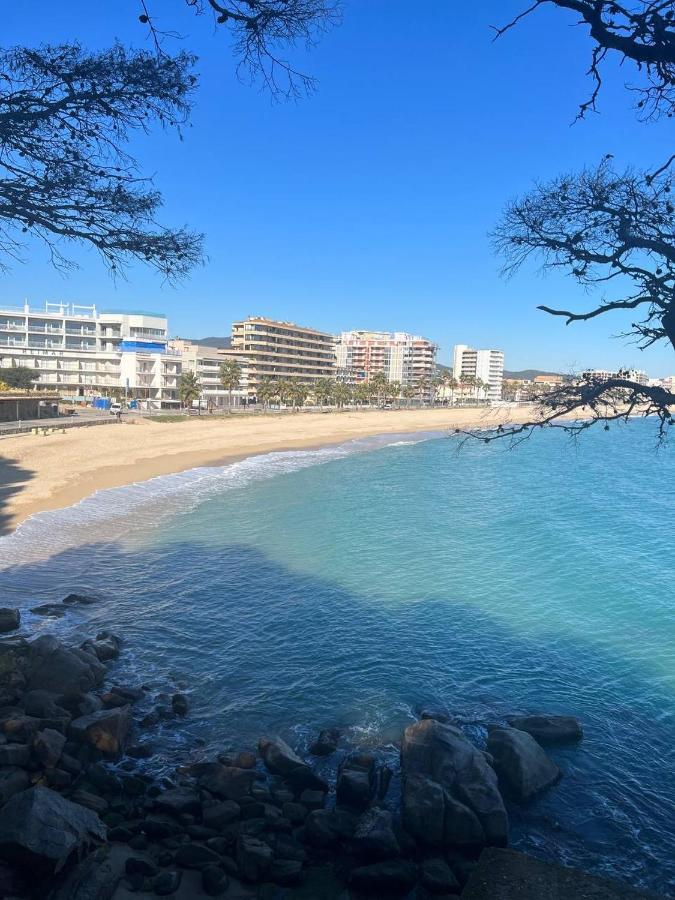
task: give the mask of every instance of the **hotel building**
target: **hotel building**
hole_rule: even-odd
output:
[[[0,307],[0,367],[24,366],[34,371],[34,385],[37,389],[55,391],[64,399],[72,401],[120,392],[125,396],[145,401],[149,408],[165,408],[178,406],[178,380],[181,370],[181,356],[167,351],[167,320],[161,313],[100,311],[94,306],[81,306],[58,302],[47,302],[43,311],[32,309],[26,304],[21,307]]]
[[[353,384],[369,381],[376,373],[383,372],[389,382],[399,382],[403,387],[417,384],[424,379],[429,380],[435,375],[437,345],[422,337],[403,332],[346,331],[341,333],[336,346],[337,368],[346,380]]]
[[[459,383],[463,377],[473,377],[487,385],[487,400],[500,400],[502,396],[502,388],[504,364],[504,355],[502,351],[491,349],[475,349],[462,344],[454,346],[453,359],[453,376]]]
[[[336,376],[335,353],[335,340],[332,335],[287,322],[260,317],[250,317],[232,325],[232,350],[246,359],[244,370],[246,377],[246,390],[249,395],[255,395],[262,380],[268,378],[278,380],[294,380],[310,384],[322,378],[332,378]],[[231,350],[222,350],[221,357],[226,356]]]
[[[229,405],[230,392],[223,387],[220,378],[220,367],[225,359],[235,359],[242,365],[242,375],[239,388],[232,391],[232,406],[240,405],[242,400],[249,395],[248,380],[247,359],[235,350],[218,348],[196,343],[192,341],[177,338],[169,341],[169,349],[181,357],[182,371],[189,371],[197,374],[202,389],[201,400],[204,407],[220,409]]]

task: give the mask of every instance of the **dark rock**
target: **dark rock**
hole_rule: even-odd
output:
[[[424,860],[422,867],[422,872],[421,883],[431,894],[458,894],[460,891],[460,885],[452,870],[445,860],[438,858]]]
[[[335,728],[322,729],[317,738],[309,747],[309,752],[313,755],[322,757],[330,755],[337,750],[340,734],[339,729]]]
[[[108,840],[116,842],[128,843],[134,836],[130,830],[122,826],[118,826],[111,828],[108,833]]]
[[[419,715],[420,720],[434,720],[444,724],[450,724],[454,718],[445,710],[434,707],[425,707],[420,710]]]
[[[0,766],[16,766],[23,767],[29,764],[31,754],[29,746],[23,744],[13,743],[10,743],[0,746]]]
[[[130,857],[126,859],[125,866],[125,871],[127,875],[140,874],[146,877],[155,877],[158,873],[158,868],[154,864],[143,858]]]
[[[362,810],[366,808],[374,797],[376,782],[375,760],[370,754],[357,753],[348,755],[343,761],[339,769],[336,787],[337,803],[358,810]]]
[[[205,825],[192,823],[186,826],[186,832],[191,839],[206,842],[207,840],[218,836],[218,831]]]
[[[418,870],[415,864],[406,860],[390,860],[358,868],[353,870],[350,877],[350,885],[356,888],[371,891],[388,891],[387,897],[405,894],[411,889],[418,879]]]
[[[123,793],[133,797],[139,797],[145,794],[148,786],[147,781],[140,777],[132,775],[120,775],[120,779]]]
[[[76,718],[97,712],[103,708],[103,704],[100,698],[96,694],[89,692],[75,692],[60,696],[58,701],[61,706],[67,710],[70,715]]]
[[[25,877],[15,868],[6,862],[0,860],[0,897],[5,898],[18,898],[28,896],[28,887]]]
[[[237,841],[236,854],[237,866],[242,878],[246,881],[253,882],[261,881],[267,874],[272,864],[273,852],[270,845],[252,835],[240,835]]]
[[[384,809],[374,808],[365,812],[359,819],[355,829],[352,844],[354,850],[357,855],[374,861],[388,859],[399,855],[400,850],[393,827],[392,813]]]
[[[126,876],[126,883],[131,891],[135,893],[143,891],[145,884],[145,877],[140,873],[134,873]]]
[[[301,792],[300,798],[300,802],[310,810],[313,810],[323,808],[325,802],[326,794],[322,791],[307,789]]]
[[[116,684],[111,686],[110,691],[124,698],[127,702],[132,703],[139,701],[144,698],[145,692],[143,688],[126,685],[118,685]]]
[[[47,690],[32,690],[24,693],[22,700],[23,707],[27,715],[38,718],[63,718],[70,715],[69,711],[58,704],[58,694]]]
[[[129,846],[133,849],[137,851],[144,851],[147,849],[149,842],[145,835],[141,834],[135,834],[128,842]]]
[[[62,791],[69,787],[73,782],[73,776],[67,771],[57,768],[53,768],[45,770],[45,777],[47,786],[56,790]]]
[[[311,812],[306,819],[304,828],[305,840],[312,846],[319,848],[332,848],[341,842],[351,838],[355,832],[357,821],[357,817],[345,810],[336,809],[330,810],[322,809]]]
[[[217,853],[205,846],[194,843],[187,843],[179,847],[175,855],[175,863],[183,868],[196,869],[202,869],[209,865],[218,865],[220,858]]]
[[[127,705],[128,701],[119,695],[113,692],[107,692],[100,695],[101,704],[104,709],[111,709],[121,707]]]
[[[11,797],[20,792],[25,790],[30,784],[30,778],[24,769],[15,767],[0,767],[0,806],[4,805]]]
[[[297,884],[302,880],[303,867],[302,862],[294,860],[284,859],[275,859],[272,863],[269,872],[269,877],[272,882],[282,886],[289,886]]]
[[[187,715],[189,707],[187,697],[183,694],[178,693],[173,695],[171,699],[171,706],[174,713],[181,716]]]
[[[99,762],[90,766],[87,770],[87,779],[99,790],[108,793],[119,793],[121,790],[121,784],[119,778]]]
[[[142,822],[140,827],[147,836],[152,839],[161,839],[173,837],[181,833],[182,829],[180,825],[170,816],[165,814],[153,814],[146,817]]]
[[[208,866],[202,870],[202,888],[207,895],[215,897],[220,896],[226,891],[229,885],[229,879],[226,873],[222,869],[217,866]]]
[[[206,840],[206,846],[215,852],[220,856],[224,856],[232,846],[235,838],[234,835],[222,836],[212,837]],[[236,870],[236,864],[235,866],[235,872]]]
[[[248,751],[241,751],[234,757],[233,766],[244,769],[251,769],[255,768],[257,761],[255,753]]]
[[[250,794],[251,787],[257,776],[254,771],[223,766],[219,763],[206,763],[192,767],[192,771],[197,778],[199,785],[219,798],[238,801]]]
[[[393,776],[393,770],[387,766],[382,766],[379,771],[379,775],[377,787],[377,801],[379,805],[383,804],[389,789]]]
[[[405,729],[401,749],[401,757],[404,782],[413,775],[420,775],[441,786],[448,795],[470,809],[481,824],[487,843],[502,845],[508,841],[508,818],[498,786],[496,773],[488,764],[483,754],[469,742],[459,729],[430,719],[419,721]],[[409,796],[408,808],[414,799]]]
[[[544,744],[574,742],[581,740],[583,736],[583,730],[579,721],[575,718],[570,716],[542,715],[534,715],[530,716],[515,716],[507,719],[509,725],[514,728],[528,733],[540,743]]]
[[[111,756],[117,756],[124,749],[131,724],[130,706],[126,706],[118,709],[104,710],[73,720],[70,725],[70,732],[75,739],[88,743],[106,755]]]
[[[241,807],[234,801],[226,800],[226,801],[203,807],[202,812],[202,820],[205,826],[219,830],[239,819],[241,815]]]
[[[118,658],[120,654],[120,646],[118,641],[112,637],[99,640],[87,640],[81,645],[81,649],[88,653],[95,655],[98,660],[104,663]]]
[[[261,738],[258,745],[259,752],[267,769],[273,774],[281,776],[297,791],[308,788],[327,792],[328,786],[324,780],[314,773],[310,767],[281,739],[275,739]]]
[[[70,871],[65,880],[58,888],[49,894],[49,900],[111,900],[116,891],[120,881],[120,875],[110,861],[107,848],[102,848],[88,856]]]
[[[273,846],[275,858],[282,859],[287,859],[302,862],[307,859],[307,853],[303,846],[296,840],[292,836],[284,834],[278,834],[275,839]]]
[[[4,608],[0,608],[0,633],[6,633],[18,629],[20,625],[20,613],[18,609]]]
[[[494,727],[489,730],[487,749],[494,759],[494,767],[500,780],[510,797],[520,802],[525,802],[557,782],[563,773],[549,758],[541,747],[529,733],[510,727]]]
[[[62,600],[63,605],[91,605],[97,602],[97,598],[89,595],[84,595],[76,593],[71,593]]]
[[[178,891],[181,884],[182,876],[182,872],[178,871],[166,871],[157,876],[153,881],[152,885],[155,894],[159,896],[168,896]]]
[[[43,719],[29,716],[17,715],[13,715],[2,723],[2,731],[9,741],[17,743],[30,744],[33,740],[36,733],[43,728],[53,728],[59,731],[64,731],[69,720],[47,719]]]
[[[70,794],[70,798],[73,802],[86,807],[100,815],[106,812],[109,806],[108,801],[104,798],[83,789],[78,789]]]
[[[67,609],[61,603],[45,603],[32,608],[31,607],[31,612],[36,615],[52,618],[59,618],[65,616]]]
[[[30,642],[30,662],[27,677],[27,690],[43,689],[62,693],[87,692],[102,682],[106,671],[106,667],[94,657],[80,650],[68,648],[51,635],[43,635]]]
[[[59,763],[60,767],[71,775],[79,775],[82,770],[82,765],[77,759],[64,752],[60,755]]]
[[[289,820],[294,825],[299,825],[304,822],[308,814],[309,810],[303,803],[289,802],[285,802],[282,808],[283,816]]]
[[[164,792],[157,796],[154,802],[157,809],[177,815],[181,813],[198,813],[201,808],[201,804],[199,795],[195,789],[179,787]]]
[[[154,755],[154,746],[149,742],[145,741],[141,741],[134,744],[128,745],[125,752],[129,756],[136,759],[147,759]]]
[[[62,752],[66,742],[66,737],[56,730],[47,728],[41,731],[37,732],[33,740],[33,749],[38,759],[43,766],[51,768],[55,767],[61,758]]]
[[[27,866],[36,872],[57,872],[74,852],[79,854],[95,840],[104,840],[106,835],[105,826],[94,812],[68,800],[48,788],[37,786],[14,795],[0,811],[0,855]]]

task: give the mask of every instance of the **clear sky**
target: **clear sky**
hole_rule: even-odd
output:
[[[176,289],[139,265],[132,268],[126,281],[113,282],[93,251],[76,254],[82,268],[64,277],[49,267],[45,251],[36,246],[28,261],[0,279],[0,303],[63,299],[109,307],[155,309],[169,314],[171,333],[189,337],[229,334],[231,322],[249,314],[265,314],[336,332],[348,328],[408,330],[430,337],[441,345],[440,361],[449,362],[454,342],[505,349],[507,369],[533,367],[558,370],[635,365],[655,375],[675,374],[673,352],[666,345],[643,353],[617,335],[630,321],[616,316],[567,327],[535,309],[538,303],[578,308],[592,301],[572,280],[540,275],[535,266],[504,282],[487,238],[504,205],[536,181],[595,162],[611,151],[619,164],[653,165],[672,153],[672,125],[667,121],[647,126],[636,122],[618,70],[601,95],[601,114],[570,127],[578,104],[588,97],[588,39],[570,16],[555,10],[539,12],[495,44],[489,25],[502,23],[526,5],[525,0],[484,0],[470,4],[428,0],[418,16],[409,0],[347,0],[343,25],[326,36],[301,64],[319,79],[319,92],[298,103],[272,104],[267,96],[237,80],[225,33],[192,16],[182,0],[154,0],[169,25],[183,33],[185,46],[199,55],[200,84],[192,121],[183,141],[163,131],[134,141],[133,148],[165,197],[164,223],[187,224],[206,233],[207,263]],[[87,46],[103,46],[116,37],[128,44],[145,44],[137,0],[100,4],[77,0],[59,4],[38,0],[27,14],[24,4],[14,4],[3,12],[3,45],[77,39]]]

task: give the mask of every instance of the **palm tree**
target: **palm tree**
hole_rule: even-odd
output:
[[[287,379],[277,381],[277,393],[280,403],[287,405],[292,401],[293,391],[293,381]]]
[[[353,393],[349,385],[343,382],[339,382],[334,385],[333,397],[337,406],[341,408],[352,399]]]
[[[377,398],[378,404],[381,404],[389,383],[385,373],[382,370],[373,375],[369,382]]]
[[[416,387],[421,407],[424,403],[425,393],[428,397],[428,393],[430,388],[430,382],[424,375],[418,379]]]
[[[257,397],[258,401],[262,402],[264,409],[268,408],[270,402],[274,400],[278,395],[278,382],[270,378],[264,378],[258,387],[257,392]]]
[[[230,413],[232,406],[232,392],[240,386],[242,372],[242,368],[239,362],[233,359],[225,359],[221,364],[219,372],[220,381],[224,389],[228,391],[228,405]]]
[[[356,385],[353,392],[354,399],[360,404],[369,403],[373,395],[372,386],[364,381]]]
[[[191,371],[186,371],[181,373],[178,384],[178,395],[182,405],[186,408],[201,397],[201,385],[198,377],[196,373]],[[198,412],[201,413],[201,407]]]
[[[392,401],[400,399],[401,389],[401,383],[398,381],[393,381],[389,383],[387,393],[387,399],[391,399]]]
[[[313,392],[316,402],[322,407],[332,399],[335,387],[335,382],[331,379],[327,378],[323,378],[316,381],[313,388]]]
[[[288,391],[288,395],[294,409],[304,405],[305,402],[309,393],[309,387],[305,384],[296,381],[291,383]]]
[[[415,398],[416,394],[416,389],[413,385],[409,384],[403,388],[402,392],[402,396],[406,399],[408,408],[411,404],[411,401]]]

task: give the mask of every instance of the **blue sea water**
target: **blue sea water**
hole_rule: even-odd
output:
[[[560,433],[541,433],[512,452],[500,444],[467,443],[459,453],[457,440],[438,435],[388,436],[316,451],[300,451],[256,457],[223,468],[201,469],[99,494],[70,509],[34,517],[14,535],[0,540],[0,601],[22,607],[24,631],[46,630],[83,637],[104,626],[121,632],[127,644],[114,677],[148,684],[156,691],[187,689],[192,711],[181,727],[167,723],[157,736],[159,767],[220,750],[253,746],[262,733],[276,732],[302,750],[320,727],[337,725],[344,729],[343,751],[353,745],[380,749],[393,762],[402,729],[425,704],[448,709],[480,743],[487,724],[519,712],[571,713],[580,716],[586,733],[582,744],[550,751],[565,773],[561,783],[527,807],[511,807],[513,844],[523,850],[675,896],[675,647],[673,450],[655,451],[655,427],[643,420],[610,432],[590,432],[575,446]],[[102,601],[57,621],[40,619],[26,611],[39,602],[59,599],[71,590],[97,592]]]

